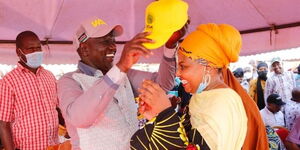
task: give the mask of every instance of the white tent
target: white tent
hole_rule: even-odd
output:
[[[144,11],[146,7],[152,0],[85,0],[5,0],[0,1],[0,63],[11,64],[15,64],[17,60],[15,53],[14,41],[17,34],[25,30],[31,30],[38,34],[41,40],[49,42],[45,47],[46,51],[46,59],[45,63],[75,63],[79,60],[76,52],[72,46],[72,41],[73,35],[80,22],[91,16],[97,16],[109,23],[114,24],[120,24],[124,27],[125,32],[117,41],[127,41],[137,33],[143,30],[144,22]],[[189,5],[189,13],[191,21],[190,30],[194,30],[197,25],[205,23],[225,23],[233,25],[241,31],[243,40],[243,45],[241,55],[247,55],[276,50],[296,47],[300,46],[300,0],[185,0]],[[162,55],[161,50],[155,50],[156,55],[149,59],[143,59],[139,62],[159,62]],[[122,50],[122,44],[120,44],[118,49]]]

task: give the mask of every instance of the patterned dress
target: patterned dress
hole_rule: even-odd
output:
[[[286,150],[286,149],[283,144],[275,130],[271,127],[270,126],[266,126],[267,135],[268,139],[269,145],[270,150]]]
[[[136,132],[131,139],[131,149],[134,150],[181,150],[190,149],[187,147],[193,147],[197,149],[205,150],[209,150],[209,148],[205,141],[200,134],[196,129],[192,129],[190,124],[189,115],[185,115],[181,117],[178,116],[172,107],[170,107],[162,112],[155,118],[147,122],[144,127]]]

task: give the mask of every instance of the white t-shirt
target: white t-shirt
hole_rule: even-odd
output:
[[[271,127],[278,126],[285,127],[284,118],[284,116],[282,112],[280,111],[276,113],[275,114],[268,110],[266,106],[264,109],[260,110],[260,113],[262,117],[264,123],[267,127],[267,125]]]

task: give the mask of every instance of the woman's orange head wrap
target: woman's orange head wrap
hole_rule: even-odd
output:
[[[233,26],[225,24],[219,24],[221,25],[213,24],[205,24],[197,27],[197,29],[187,36],[181,44],[180,49],[184,55],[193,59],[199,59],[201,58],[206,60],[216,67],[220,68],[227,67],[230,62],[237,62],[238,58],[240,52],[242,40],[241,41],[241,36],[238,30],[236,30]]]

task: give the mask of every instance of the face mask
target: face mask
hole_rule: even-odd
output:
[[[26,54],[26,56],[22,51],[21,49],[20,52],[24,55],[25,55],[27,61],[28,62],[26,62],[21,59],[28,67],[33,68],[38,68],[40,65],[41,67],[41,65],[43,61],[43,52],[41,51],[28,54]]]
[[[207,83],[206,82],[202,82],[202,84],[201,82],[198,88],[197,91],[198,94],[202,92],[207,86]]]
[[[258,77],[263,80],[266,81],[267,79],[267,71],[261,71],[259,72],[258,73]]]
[[[179,86],[180,85],[181,81],[178,77],[175,77],[175,86]]]
[[[203,90],[207,87],[210,82],[210,75],[206,74],[205,74],[201,83],[200,83],[196,92],[198,94],[202,92],[203,92]],[[204,69],[204,73],[205,71],[207,69]]]
[[[247,79],[251,79],[252,77],[252,73],[251,72],[247,72],[244,74],[244,78]]]

